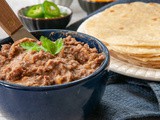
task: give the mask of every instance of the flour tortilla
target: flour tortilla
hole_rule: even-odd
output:
[[[111,7],[107,9],[102,12],[97,14],[83,22],[78,31],[81,32],[88,34],[97,38],[103,42],[108,48],[110,50],[111,56],[132,64],[144,67],[156,68],[160,69],[160,11],[160,4],[156,3],[155,3],[154,3],[132,2],[134,3],[126,4],[119,4]]]
[[[110,55],[111,53],[112,57],[117,58],[125,62],[131,63],[135,65],[149,68],[154,68],[159,69],[160,67],[160,61],[146,61],[146,62],[138,60],[126,55],[125,56],[120,54],[117,54],[117,52],[110,51]]]
[[[160,8],[160,4],[154,3],[132,2],[134,3],[126,4],[120,4],[113,6],[98,14],[97,14],[90,18],[85,21],[82,25],[80,29],[82,29],[80,31],[93,36],[106,43],[112,45],[120,45],[141,46],[155,46],[159,47],[160,45],[160,11],[159,13]]]
[[[110,46],[109,48],[115,51],[120,52],[126,54],[126,53],[129,54],[133,54],[137,55],[135,54],[144,55],[142,54],[148,55],[152,54],[152,55],[156,54],[154,55],[159,54],[160,54],[160,47],[158,48],[151,48],[153,49],[147,48],[134,47],[128,46]]]
[[[153,64],[158,64],[156,63],[160,64],[160,56],[148,57],[135,56],[127,54],[119,53],[116,51],[111,50],[111,53],[118,55],[123,56],[123,58],[129,59],[133,59],[138,61],[148,63],[146,62]],[[155,63],[150,63],[153,62]]]

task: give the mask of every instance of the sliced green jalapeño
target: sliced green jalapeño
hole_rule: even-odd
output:
[[[44,1],[43,6],[43,8],[45,15],[56,17],[59,17],[61,15],[60,10],[56,4],[52,2],[46,1]]]
[[[30,7],[29,8],[26,13],[27,18],[28,17],[35,18],[43,18],[44,16],[42,6],[41,4],[37,4],[39,5],[35,5]]]

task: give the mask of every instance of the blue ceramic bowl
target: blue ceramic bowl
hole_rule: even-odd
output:
[[[99,52],[103,52],[106,56],[106,58],[102,64],[99,69],[89,76],[85,78],[68,83],[60,85],[47,86],[43,87],[29,87],[12,84],[2,81],[0,81],[0,111],[4,116],[8,116],[8,120],[79,120],[84,119],[88,116],[90,112],[94,110],[100,101],[105,89],[107,77],[107,68],[109,64],[109,53],[105,45],[95,38],[84,34],[71,31],[63,30],[47,30],[43,31],[35,31],[31,33],[35,36],[38,40],[41,35],[46,36],[53,40],[61,37],[65,38],[68,34],[75,38],[79,41],[86,43],[88,43],[90,47],[96,47]],[[11,37],[6,39],[2,40],[0,44],[12,42]]]

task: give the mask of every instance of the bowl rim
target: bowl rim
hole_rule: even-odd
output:
[[[2,80],[0,80],[0,86],[7,87],[7,88],[23,90],[28,91],[42,91],[53,90],[57,90],[65,88],[71,87],[73,86],[81,83],[84,82],[91,80],[91,78],[95,77],[96,76],[103,71],[108,70],[105,68],[108,68],[110,61],[110,54],[108,49],[101,41],[94,37],[86,34],[70,30],[56,29],[49,29],[47,30],[37,30],[31,31],[31,33],[42,32],[51,32],[51,33],[56,31],[57,32],[65,32],[65,34],[70,33],[74,33],[84,36],[88,37],[95,41],[96,41],[96,43],[102,47],[103,53],[104,53],[106,57],[105,59],[98,69],[94,72],[88,76],[77,80],[62,84],[46,86],[25,86],[17,84],[10,83]],[[9,37],[8,37],[3,40],[5,40],[11,38]]]
[[[23,14],[20,13],[25,9],[29,8],[29,7],[33,6],[32,4],[31,6],[27,6],[22,8],[19,10],[18,9],[18,13],[17,13],[19,17],[20,17],[31,20],[39,20],[43,21],[50,20],[56,20],[63,19],[72,15],[73,13],[72,9],[68,7],[60,5],[57,6],[64,8],[65,8],[70,11],[70,13],[66,15],[61,17],[51,18],[34,18],[28,17]]]
[[[108,4],[112,2],[115,2],[117,0],[104,1],[98,1],[86,0],[78,0],[78,1],[87,3],[91,3],[95,4],[98,3],[107,4],[108,2]]]

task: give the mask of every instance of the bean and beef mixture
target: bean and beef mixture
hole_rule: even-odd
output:
[[[85,44],[81,42],[76,41],[75,39],[70,36],[67,37],[63,39],[64,46],[62,50],[57,54],[53,55],[48,52],[41,50],[39,52],[33,51],[28,51],[24,49],[20,46],[20,43],[27,41],[37,42],[39,44],[41,43],[31,39],[25,38],[17,41],[13,44],[3,44],[0,53],[0,80],[3,80],[11,83],[18,84],[26,86],[46,86],[51,85],[60,84],[76,80],[87,76],[94,72],[101,64],[105,58],[105,57],[102,53],[98,53],[96,49],[97,48],[89,48],[88,44]]]

